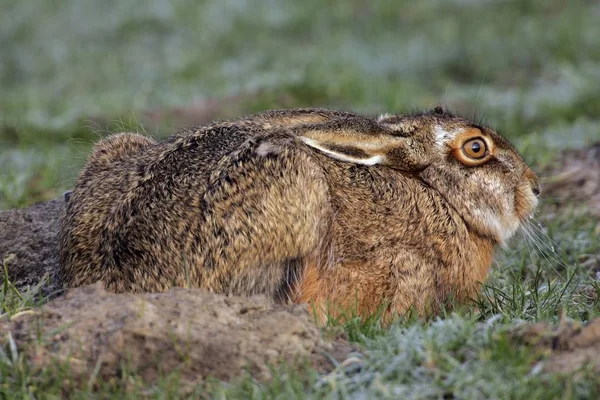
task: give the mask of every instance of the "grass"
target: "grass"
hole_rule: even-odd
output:
[[[326,9],[321,1],[153,0],[142,6],[132,1],[49,0],[35,6],[18,0],[4,0],[0,5],[0,209],[25,206],[53,197],[70,188],[94,141],[114,131],[141,130],[163,138],[187,122],[177,117],[152,118],[153,111],[189,109],[192,104],[215,118],[244,114],[267,108],[318,106],[348,108],[368,113],[403,112],[441,105],[495,126],[514,143],[535,170],[542,171],[562,149],[585,146],[600,138],[600,9],[596,2],[547,0],[430,1],[331,1]],[[260,384],[247,377],[226,386],[214,381],[196,389],[199,396],[222,398],[598,398],[599,380],[542,374],[537,367],[544,356],[532,348],[511,342],[510,331],[521,323],[567,319],[584,322],[600,315],[598,220],[574,206],[573,213],[548,214],[543,206],[537,220],[498,257],[475,307],[462,308],[429,323],[405,316],[387,330],[375,316],[365,321],[355,318],[342,325],[352,340],[363,345],[366,359],[323,378],[306,368],[304,375],[281,369],[270,384]],[[35,373],[11,343],[0,352],[0,398],[59,398],[70,371],[62,366]],[[155,388],[144,387],[134,370],[117,382],[103,383],[97,392],[83,386],[72,398],[179,398],[176,374],[166,375]],[[0,314],[13,315],[36,305],[31,292],[18,294],[5,276],[0,291]]]
[[[8,265],[13,259],[12,255],[10,255],[3,260],[3,269],[0,275],[2,278],[0,290],[0,318],[4,316],[12,316],[20,312],[28,310],[43,303],[43,299],[39,301],[40,290],[44,283],[44,279],[36,285],[23,292],[19,291],[11,282],[8,275]]]
[[[555,323],[562,318],[584,321],[600,315],[600,289],[594,283],[593,272],[567,263],[578,254],[597,251],[600,245],[589,218],[574,219],[567,214],[564,219],[548,221],[548,236],[543,243],[561,242],[561,249],[550,263],[542,252],[528,250],[525,242],[502,254],[482,295],[477,301],[477,308],[463,308],[428,322],[406,317],[398,320],[388,329],[382,328],[376,316],[365,320],[353,319],[342,325],[352,339],[364,348],[365,358],[323,377],[308,368],[301,371],[279,368],[272,383],[260,384],[248,376],[228,385],[210,381],[196,388],[194,394],[201,397],[224,398],[400,398],[411,399],[434,398],[596,398],[600,393],[600,380],[588,371],[577,377],[543,374],[539,366],[545,355],[538,350],[514,342],[510,332],[524,322],[548,321]],[[0,353],[0,397],[27,396],[38,398],[52,394],[61,395],[66,381],[73,385],[68,368],[64,366],[34,372],[11,343]],[[180,394],[177,373],[166,373],[157,385],[151,388],[145,387],[135,371],[125,371],[120,379],[110,382],[100,382],[100,388],[80,387],[72,393],[73,398],[177,398]],[[20,302],[13,297],[13,301],[2,301],[2,312],[11,314],[33,305],[24,299]],[[15,295],[15,290],[5,283],[0,299],[10,298]],[[330,320],[331,325],[339,325],[335,320]]]

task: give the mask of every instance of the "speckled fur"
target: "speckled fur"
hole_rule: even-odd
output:
[[[119,134],[98,142],[71,193],[61,230],[60,251],[63,281],[67,288],[103,281],[108,290],[119,292],[163,291],[173,286],[199,287],[218,293],[249,295],[261,292],[279,301],[312,302],[321,316],[354,306],[363,314],[373,312],[383,301],[388,305],[384,313],[389,317],[413,307],[424,316],[434,313],[451,298],[462,303],[475,294],[487,275],[495,246],[504,243],[536,206],[537,178],[509,143],[487,127],[476,127],[494,141],[498,151],[493,160],[479,167],[467,167],[454,158],[450,142],[452,134],[439,135],[439,129],[452,133],[474,126],[472,122],[439,110],[414,115],[366,117],[347,112],[318,109],[268,111],[235,121],[219,122],[183,131],[160,143],[141,135]],[[366,165],[369,158],[378,164]]]

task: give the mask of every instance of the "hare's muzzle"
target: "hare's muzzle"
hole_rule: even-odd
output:
[[[522,221],[532,216],[538,204],[538,198],[541,192],[539,180],[535,173],[528,167],[523,174],[521,182],[516,186],[515,201],[515,210],[518,218]]]
[[[523,176],[529,183],[532,191],[535,196],[538,198],[541,193],[541,187],[537,175],[529,168],[528,167]]]

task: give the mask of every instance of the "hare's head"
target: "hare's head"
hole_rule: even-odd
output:
[[[523,221],[531,216],[536,206],[540,189],[537,177],[510,143],[492,129],[444,112],[440,107],[430,112],[414,115],[383,115],[376,120],[363,118],[336,120],[308,127],[299,134],[305,143],[338,160],[371,166],[378,165],[396,169],[410,174],[435,190],[461,215],[468,226],[479,234],[502,244],[513,235]]]

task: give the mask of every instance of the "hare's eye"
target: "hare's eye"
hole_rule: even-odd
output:
[[[463,145],[462,149],[465,155],[470,158],[475,159],[481,159],[485,157],[487,153],[486,143],[484,140],[477,138],[466,141]]]

